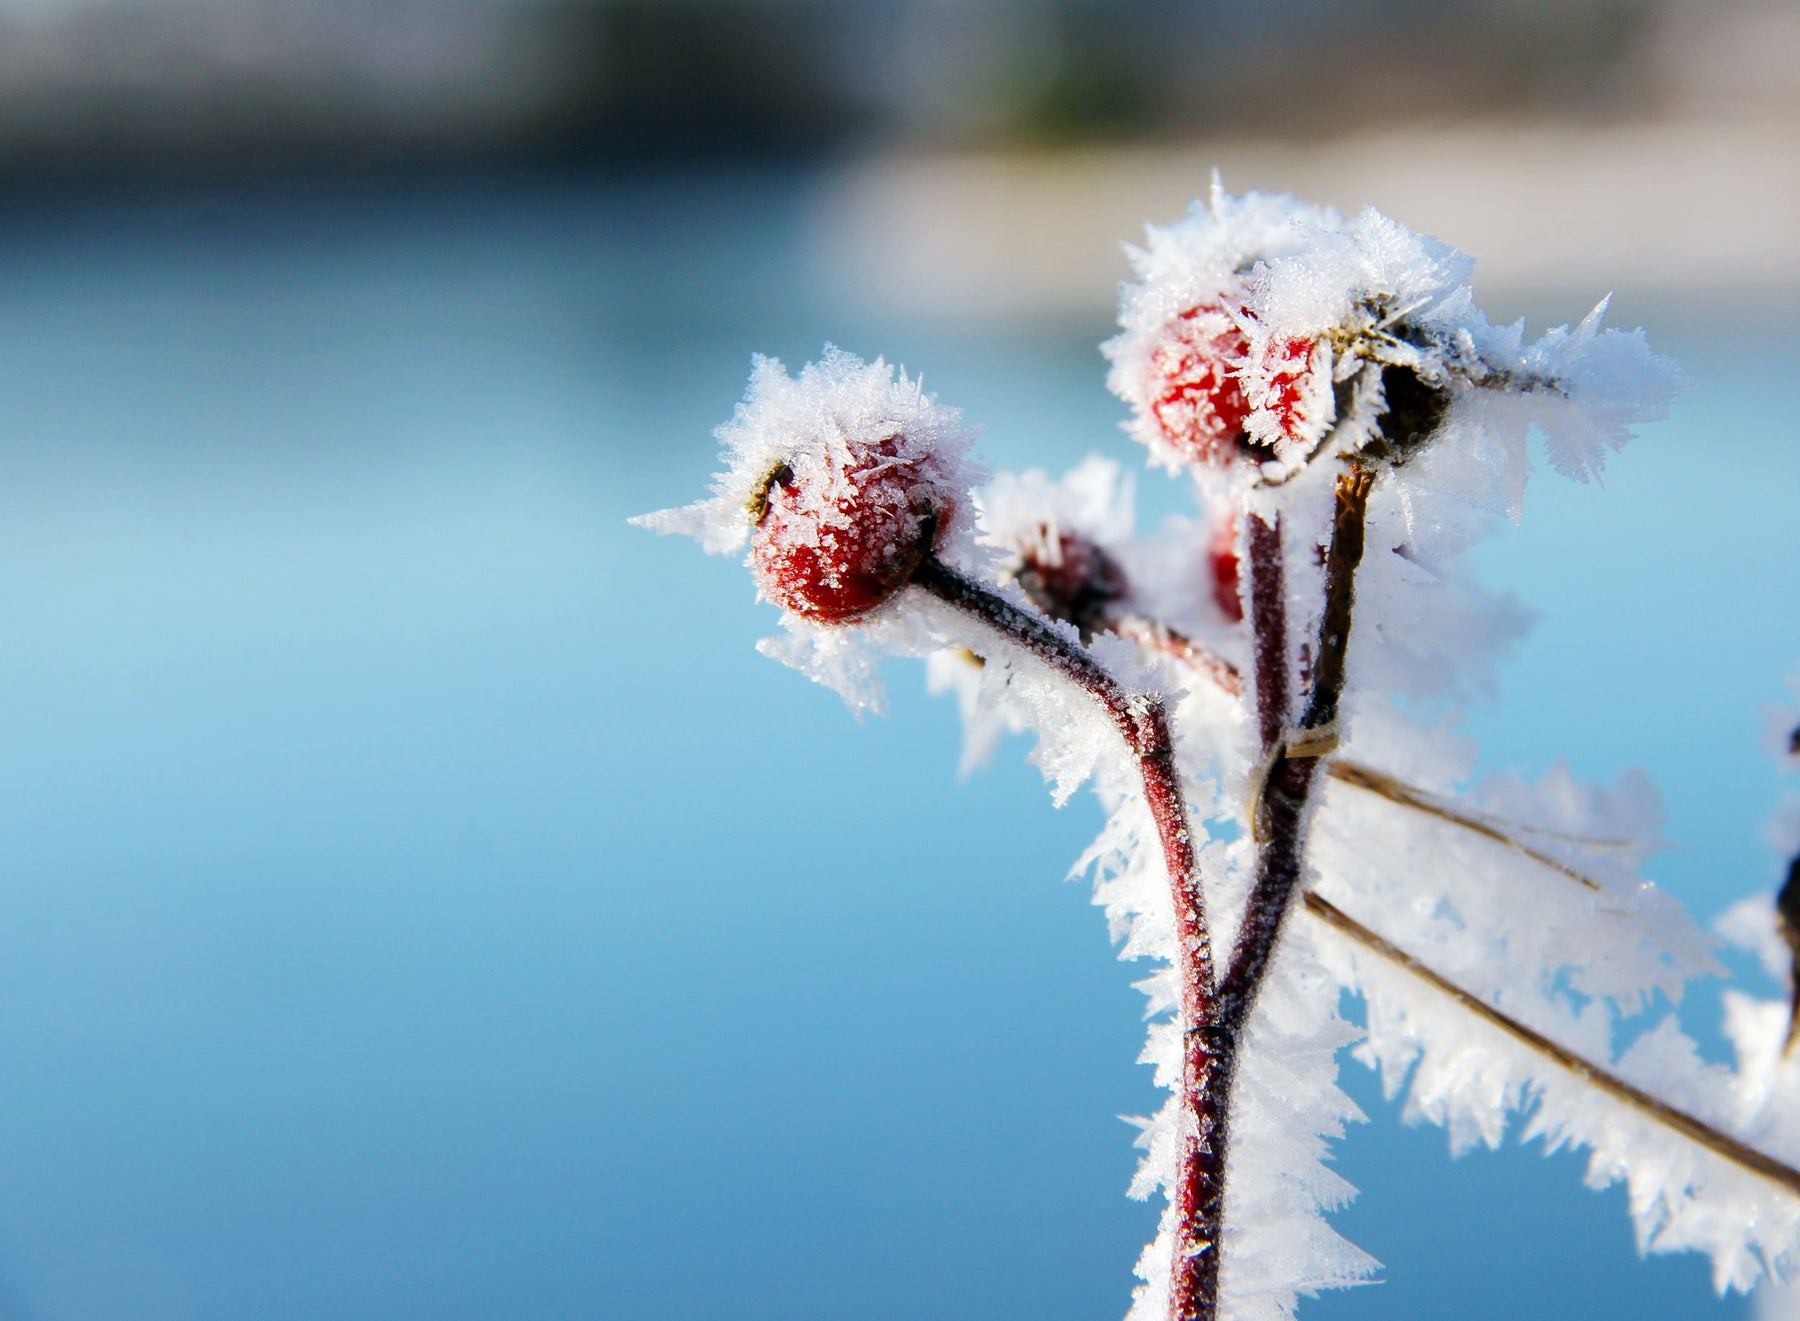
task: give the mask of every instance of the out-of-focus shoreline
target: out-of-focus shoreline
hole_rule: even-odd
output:
[[[1375,207],[1478,256],[1476,288],[1508,308],[1552,304],[1569,316],[1586,308],[1557,301],[1577,291],[1589,301],[1611,290],[1646,303],[1680,302],[1710,316],[1736,309],[1755,315],[1791,309],[1800,293],[1800,131],[1786,122],[1688,122],[1611,127],[1509,124],[1357,134],[1315,144],[1229,140],[1178,147],[1134,147],[1075,153],[892,156],[862,161],[835,177],[817,213],[826,279],[851,296],[904,314],[1005,319],[1106,315],[1127,268],[1119,243],[1141,240],[1145,221],[1170,222],[1207,189],[1215,168],[1228,190],[1284,190],[1346,210]]]

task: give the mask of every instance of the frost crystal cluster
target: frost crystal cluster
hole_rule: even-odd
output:
[[[925,657],[933,688],[956,694],[973,763],[1006,731],[1031,731],[1057,802],[1089,782],[1108,808],[1108,823],[1083,859],[1124,957],[1147,962],[1148,1061],[1169,1099],[1142,1123],[1134,1195],[1166,1198],[1159,1234],[1140,1257],[1132,1320],[1289,1317],[1301,1297],[1366,1279],[1378,1266],[1325,1219],[1354,1193],[1326,1162],[1356,1109],[1335,1081],[1346,1055],[1377,1069],[1411,1116],[1445,1126],[1453,1149],[1498,1144],[1514,1119],[1528,1136],[1588,1149],[1590,1185],[1623,1181],[1644,1250],[1707,1252],[1721,1291],[1800,1270],[1800,1109],[1789,1005],[1727,998],[1734,1066],[1705,1062],[1672,1013],[1688,979],[1715,971],[1711,940],[1637,871],[1659,844],[1657,797],[1639,777],[1596,788],[1556,771],[1536,781],[1474,777],[1475,749],[1455,733],[1457,705],[1486,686],[1497,650],[1522,628],[1522,611],[1465,580],[1458,557],[1500,518],[1520,516],[1534,429],[1556,470],[1584,481],[1673,395],[1678,375],[1634,333],[1601,328],[1604,304],[1579,325],[1527,340],[1522,325],[1491,325],[1472,301],[1469,257],[1368,210],[1353,219],[1282,196],[1222,194],[1134,250],[1109,375],[1153,461],[1195,481],[1196,514],[1140,537],[1119,463],[1092,457],[1065,476],[999,474],[979,492],[959,418],[894,369],[831,349],[796,377],[759,358],[745,402],[720,432],[728,460],[709,500],[643,520],[745,559],[789,631],[763,648],[836,688],[858,709],[880,704],[874,664],[885,653]],[[1756,946],[1785,977],[1800,946],[1800,880],[1789,897],[1734,909],[1724,934]],[[1361,1027],[1338,1016],[1344,989],[1366,1006]]]

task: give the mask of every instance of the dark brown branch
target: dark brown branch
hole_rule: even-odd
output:
[[[1555,1064],[1588,1085],[1742,1169],[1770,1181],[1790,1193],[1800,1195],[1800,1171],[1793,1168],[1628,1083],[1602,1067],[1514,1019],[1485,1000],[1460,987],[1313,892],[1303,896],[1306,910],[1356,943],[1405,970],[1470,1013]]]
[[[1182,1143],[1173,1198],[1177,1225],[1171,1315],[1184,1321],[1212,1321],[1216,1315],[1225,1172],[1225,1110],[1232,1060],[1218,1029],[1210,940],[1195,849],[1167,719],[1160,698],[1127,692],[1089,653],[1045,621],[929,555],[913,574],[913,584],[976,620],[1046,664],[1094,698],[1118,730],[1138,763],[1145,799],[1157,827],[1175,907],[1180,1024],[1184,1041],[1181,1099],[1195,1126]]]
[[[1308,732],[1333,728],[1345,684],[1347,655],[1355,599],[1355,576],[1364,554],[1367,501],[1374,477],[1373,470],[1354,468],[1338,478],[1333,530],[1327,556],[1323,607],[1311,688],[1300,727]]]
[[[1257,874],[1219,996],[1222,1021],[1235,1033],[1247,1020],[1278,939],[1280,927],[1303,876],[1306,812],[1321,754],[1312,747],[1328,751],[1332,741],[1307,738],[1332,732],[1346,675],[1346,656],[1354,607],[1354,578],[1364,550],[1364,524],[1372,473],[1353,468],[1338,477],[1333,532],[1325,563],[1327,596],[1322,613],[1311,690],[1295,741],[1306,747],[1304,753],[1292,745],[1284,712],[1277,742],[1265,741],[1271,760],[1252,811],[1258,839]],[[1274,665],[1264,657],[1278,652],[1286,672],[1285,619],[1265,618],[1261,593],[1253,597],[1259,690],[1264,673]],[[1272,572],[1255,562],[1256,553],[1280,555],[1280,543],[1264,547],[1252,536],[1252,578],[1256,582]],[[1268,724],[1259,700],[1259,718]]]

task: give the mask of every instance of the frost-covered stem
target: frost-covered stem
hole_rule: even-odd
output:
[[[1214,1050],[1221,1062],[1197,1110],[1217,1117],[1214,1132],[1221,1163],[1228,1145],[1231,1092],[1242,1034],[1271,961],[1284,918],[1303,876],[1306,815],[1312,786],[1323,754],[1332,746],[1354,602],[1354,574],[1362,558],[1369,473],[1355,469],[1339,479],[1333,535],[1327,554],[1326,594],[1311,690],[1299,728],[1289,730],[1289,659],[1280,528],[1253,516],[1249,521],[1251,605],[1259,722],[1269,767],[1250,809],[1258,842],[1256,878],[1219,993]],[[1172,1309],[1172,1317],[1191,1315]]]
[[[1569,1072],[1579,1080],[1716,1155],[1799,1196],[1800,1172],[1653,1096],[1506,1014],[1487,1001],[1455,984],[1412,955],[1365,926],[1314,892],[1303,896],[1306,910],[1362,947],[1406,971],[1471,1014]]]
[[[1046,664],[1093,697],[1119,731],[1138,764],[1146,803],[1156,824],[1175,907],[1180,993],[1179,1024],[1185,1038],[1181,1103],[1192,1122],[1182,1144],[1173,1200],[1177,1225],[1171,1321],[1213,1321],[1216,1311],[1224,1184],[1224,1148],[1222,1139],[1230,1060],[1220,1052],[1211,950],[1196,854],[1165,710],[1155,695],[1128,692],[1096,659],[1058,630],[929,554],[914,573],[911,583],[975,619]]]
[[[1397,804],[1453,825],[1512,849],[1536,863],[1563,876],[1586,889],[1598,892],[1603,888],[1597,880],[1549,853],[1525,842],[1485,817],[1466,811],[1412,786],[1385,772],[1354,761],[1333,759],[1328,765],[1327,774],[1330,778],[1375,794]],[[1571,837],[1578,843],[1617,846],[1619,841]]]
[[[1183,1133],[1173,1200],[1176,1220],[1169,1306],[1170,1321],[1216,1321],[1225,1213],[1229,1105],[1236,1068],[1236,1036],[1225,1028],[1215,1012],[1196,1022],[1184,1014],[1183,1112],[1193,1128]]]
[[[1514,830],[1560,838],[1587,847],[1621,847],[1626,841],[1573,835],[1510,824],[1466,809],[1370,765],[1347,758],[1333,757],[1326,763],[1325,774],[1331,779],[1373,794],[1392,803],[1468,831],[1510,849],[1588,890],[1601,891],[1601,882],[1558,857],[1523,840]],[[1237,668],[1209,649],[1159,620],[1124,609],[1103,615],[1102,626],[1146,650],[1167,655],[1233,697],[1242,694],[1242,678]],[[1800,877],[1800,857],[1789,874]],[[1795,882],[1796,903],[1800,905],[1800,881]]]
[[[913,574],[910,582],[972,617],[1043,662],[1094,698],[1120,733],[1138,763],[1147,805],[1155,822],[1167,869],[1179,896],[1190,896],[1176,905],[1185,936],[1190,926],[1196,939],[1194,960],[1197,984],[1210,995],[1212,975],[1194,844],[1174,756],[1173,738],[1161,700],[1155,694],[1129,692],[1091,654],[1036,615],[1018,607],[979,582],[927,554]]]
[[[1242,679],[1236,667],[1209,649],[1161,622],[1130,611],[1108,609],[1101,614],[1100,622],[1103,627],[1145,650],[1165,654],[1207,678],[1228,695],[1241,695]]]
[[[1253,633],[1253,661],[1259,732],[1265,756],[1280,742],[1288,717],[1289,693],[1289,661],[1287,641],[1285,576],[1279,515],[1274,523],[1266,522],[1260,515],[1251,515],[1247,521],[1247,533]]]
[[[1247,1021],[1279,935],[1281,924],[1303,875],[1306,815],[1317,767],[1335,745],[1336,718],[1345,680],[1345,662],[1354,608],[1355,574],[1363,556],[1365,519],[1372,472],[1354,468],[1337,479],[1334,526],[1326,560],[1325,594],[1311,687],[1304,714],[1296,729],[1287,730],[1285,700],[1276,710],[1276,734],[1270,738],[1270,711],[1277,697],[1285,699],[1287,660],[1284,610],[1265,609],[1264,582],[1279,583],[1281,546],[1277,527],[1270,538],[1256,534],[1266,524],[1251,518],[1252,609],[1259,691],[1259,713],[1269,765],[1251,812],[1259,844],[1256,878],[1220,992],[1222,1022],[1235,1033]],[[1282,677],[1266,703],[1263,677],[1278,672]],[[1275,557],[1272,565],[1259,562],[1259,555]]]
[[[1301,729],[1312,733],[1334,730],[1345,682],[1348,645],[1354,607],[1355,576],[1364,554],[1367,501],[1374,477],[1372,469],[1354,468],[1338,477],[1333,532],[1327,556],[1323,608],[1319,628],[1319,639],[1307,707],[1301,719]]]

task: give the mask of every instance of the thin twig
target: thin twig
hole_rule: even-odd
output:
[[[1247,519],[1255,691],[1259,730],[1264,755],[1271,753],[1281,740],[1288,719],[1290,661],[1287,648],[1286,593],[1280,518],[1271,523],[1256,514]]]
[[[1145,650],[1165,654],[1207,678],[1228,695],[1239,696],[1242,691],[1242,679],[1238,669],[1216,653],[1163,623],[1129,611],[1119,610],[1105,612],[1100,621],[1105,629],[1125,638]]]
[[[1315,663],[1307,705],[1300,724],[1304,731],[1322,731],[1334,728],[1346,679],[1347,652],[1355,599],[1355,576],[1364,554],[1367,502],[1374,478],[1372,469],[1354,468],[1338,477],[1333,531],[1327,555],[1323,605]]]
[[[1544,867],[1560,874],[1587,889],[1598,892],[1604,888],[1597,880],[1557,858],[1522,841],[1485,818],[1458,808],[1411,786],[1386,773],[1357,762],[1333,760],[1326,773],[1333,779],[1378,795],[1390,801],[1433,817],[1510,848]],[[1612,841],[1585,841],[1604,845]]]
[[[984,585],[928,555],[911,577],[913,584],[969,616],[1043,662],[1093,697],[1116,726],[1138,763],[1145,799],[1156,825],[1166,865],[1176,917],[1176,956],[1184,1046],[1181,1101],[1194,1122],[1183,1138],[1173,1198],[1176,1222],[1172,1317],[1210,1321],[1216,1318],[1225,1171],[1225,1110],[1232,1060],[1218,1029],[1215,981],[1198,864],[1168,721],[1159,697],[1129,692],[1084,649],[1035,614],[1019,608]]]
[[[1304,897],[1305,910],[1367,949],[1408,972],[1473,1015],[1546,1058],[1585,1083],[1744,1170],[1765,1179],[1794,1194],[1800,1194],[1800,1170],[1795,1169],[1647,1093],[1510,1016],[1478,996],[1453,983],[1392,942],[1370,930],[1325,899],[1310,891]]]
[[[1509,848],[1591,891],[1604,889],[1596,879],[1559,858],[1519,838],[1515,831],[1593,849],[1629,848],[1631,841],[1578,835],[1524,823],[1506,821],[1464,809],[1368,764],[1345,758],[1331,758],[1325,772],[1331,778],[1471,832]],[[1243,679],[1237,668],[1208,648],[1158,620],[1129,611],[1112,611],[1101,620],[1105,628],[1147,650],[1166,655],[1211,681],[1228,695],[1241,696]]]

